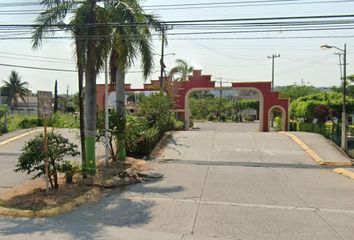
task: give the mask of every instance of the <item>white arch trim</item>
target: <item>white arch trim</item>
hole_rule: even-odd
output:
[[[282,106],[278,105],[275,105],[271,107],[268,111],[268,128],[270,131],[270,126],[271,120],[270,116],[272,111],[273,110],[277,108],[281,110],[282,116],[282,128],[281,126],[282,131],[286,131],[287,130],[286,125],[287,115],[285,110]]]

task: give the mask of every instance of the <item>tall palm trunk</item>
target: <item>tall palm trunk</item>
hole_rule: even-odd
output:
[[[95,29],[91,26],[88,31],[88,40],[87,56],[86,67],[85,90],[85,106],[84,110],[85,116],[85,139],[86,159],[87,169],[88,173],[94,175],[96,171],[95,151],[96,133],[96,114],[97,116],[96,102],[96,42],[94,39],[95,33]],[[95,24],[95,13],[94,9],[95,5],[95,0],[90,1],[91,7],[91,12],[88,24]]]
[[[85,140],[85,132],[84,113],[84,108],[83,89],[83,68],[82,63],[79,62],[81,60],[78,60],[78,79],[79,97],[79,108],[80,128],[80,134],[81,150],[82,168],[82,172],[83,178],[87,178],[87,168],[86,159]],[[78,56],[76,57],[79,57],[79,53]]]
[[[125,72],[123,71],[118,67],[116,73],[116,99],[117,121],[117,159],[120,160],[124,161],[126,157],[125,138],[126,123],[125,112]]]

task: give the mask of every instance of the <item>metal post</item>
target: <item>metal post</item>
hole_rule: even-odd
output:
[[[342,125],[341,144],[341,148],[345,151],[347,151],[347,123],[346,104],[347,87],[346,80],[346,51],[346,44],[344,44],[343,59],[343,96],[342,115]]]
[[[162,31],[161,29],[162,33],[161,53],[160,64],[160,68],[161,66],[160,73],[160,90],[162,90],[163,86],[163,75],[165,66],[164,61],[164,53],[165,37],[165,28],[163,25]]]
[[[275,58],[281,57],[280,56],[280,54],[277,55],[273,54],[272,56],[268,56],[269,60],[271,57],[272,61],[272,92],[274,89],[274,62]]]
[[[49,192],[49,167],[48,150],[48,144],[47,127],[47,116],[44,116],[44,145],[45,163],[45,172],[46,190],[46,194],[50,193]]]
[[[109,146],[108,139],[109,122],[108,103],[108,68],[107,59],[105,59],[105,166],[108,167],[109,165],[109,153],[108,144]]]

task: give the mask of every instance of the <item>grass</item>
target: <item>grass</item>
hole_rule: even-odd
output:
[[[48,126],[52,127],[61,128],[79,128],[79,117],[75,115],[68,113],[58,113],[60,112],[53,114],[48,120]],[[26,127],[27,128],[32,128],[41,125],[37,125],[36,122],[38,118],[37,115],[19,115],[15,114],[8,117],[8,132],[14,131],[14,130],[23,128],[20,123],[26,119],[33,123]],[[4,120],[3,118],[0,120],[2,124]]]
[[[8,117],[8,132],[14,131],[14,130],[22,128],[19,126],[20,122],[27,118],[27,119],[32,120],[38,119],[36,115],[12,115]]]

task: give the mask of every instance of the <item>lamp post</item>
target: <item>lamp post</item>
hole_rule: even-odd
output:
[[[347,66],[346,58],[347,53],[346,44],[344,44],[344,48],[342,49],[335,46],[331,46],[326,44],[321,46],[321,49],[326,50],[324,49],[329,49],[333,48],[338,50],[342,52],[343,54],[343,87],[342,92],[343,96],[342,111],[342,123],[341,142],[341,148],[345,151],[347,151],[347,126],[346,128],[347,122],[346,103],[347,88],[346,79],[346,64]]]

